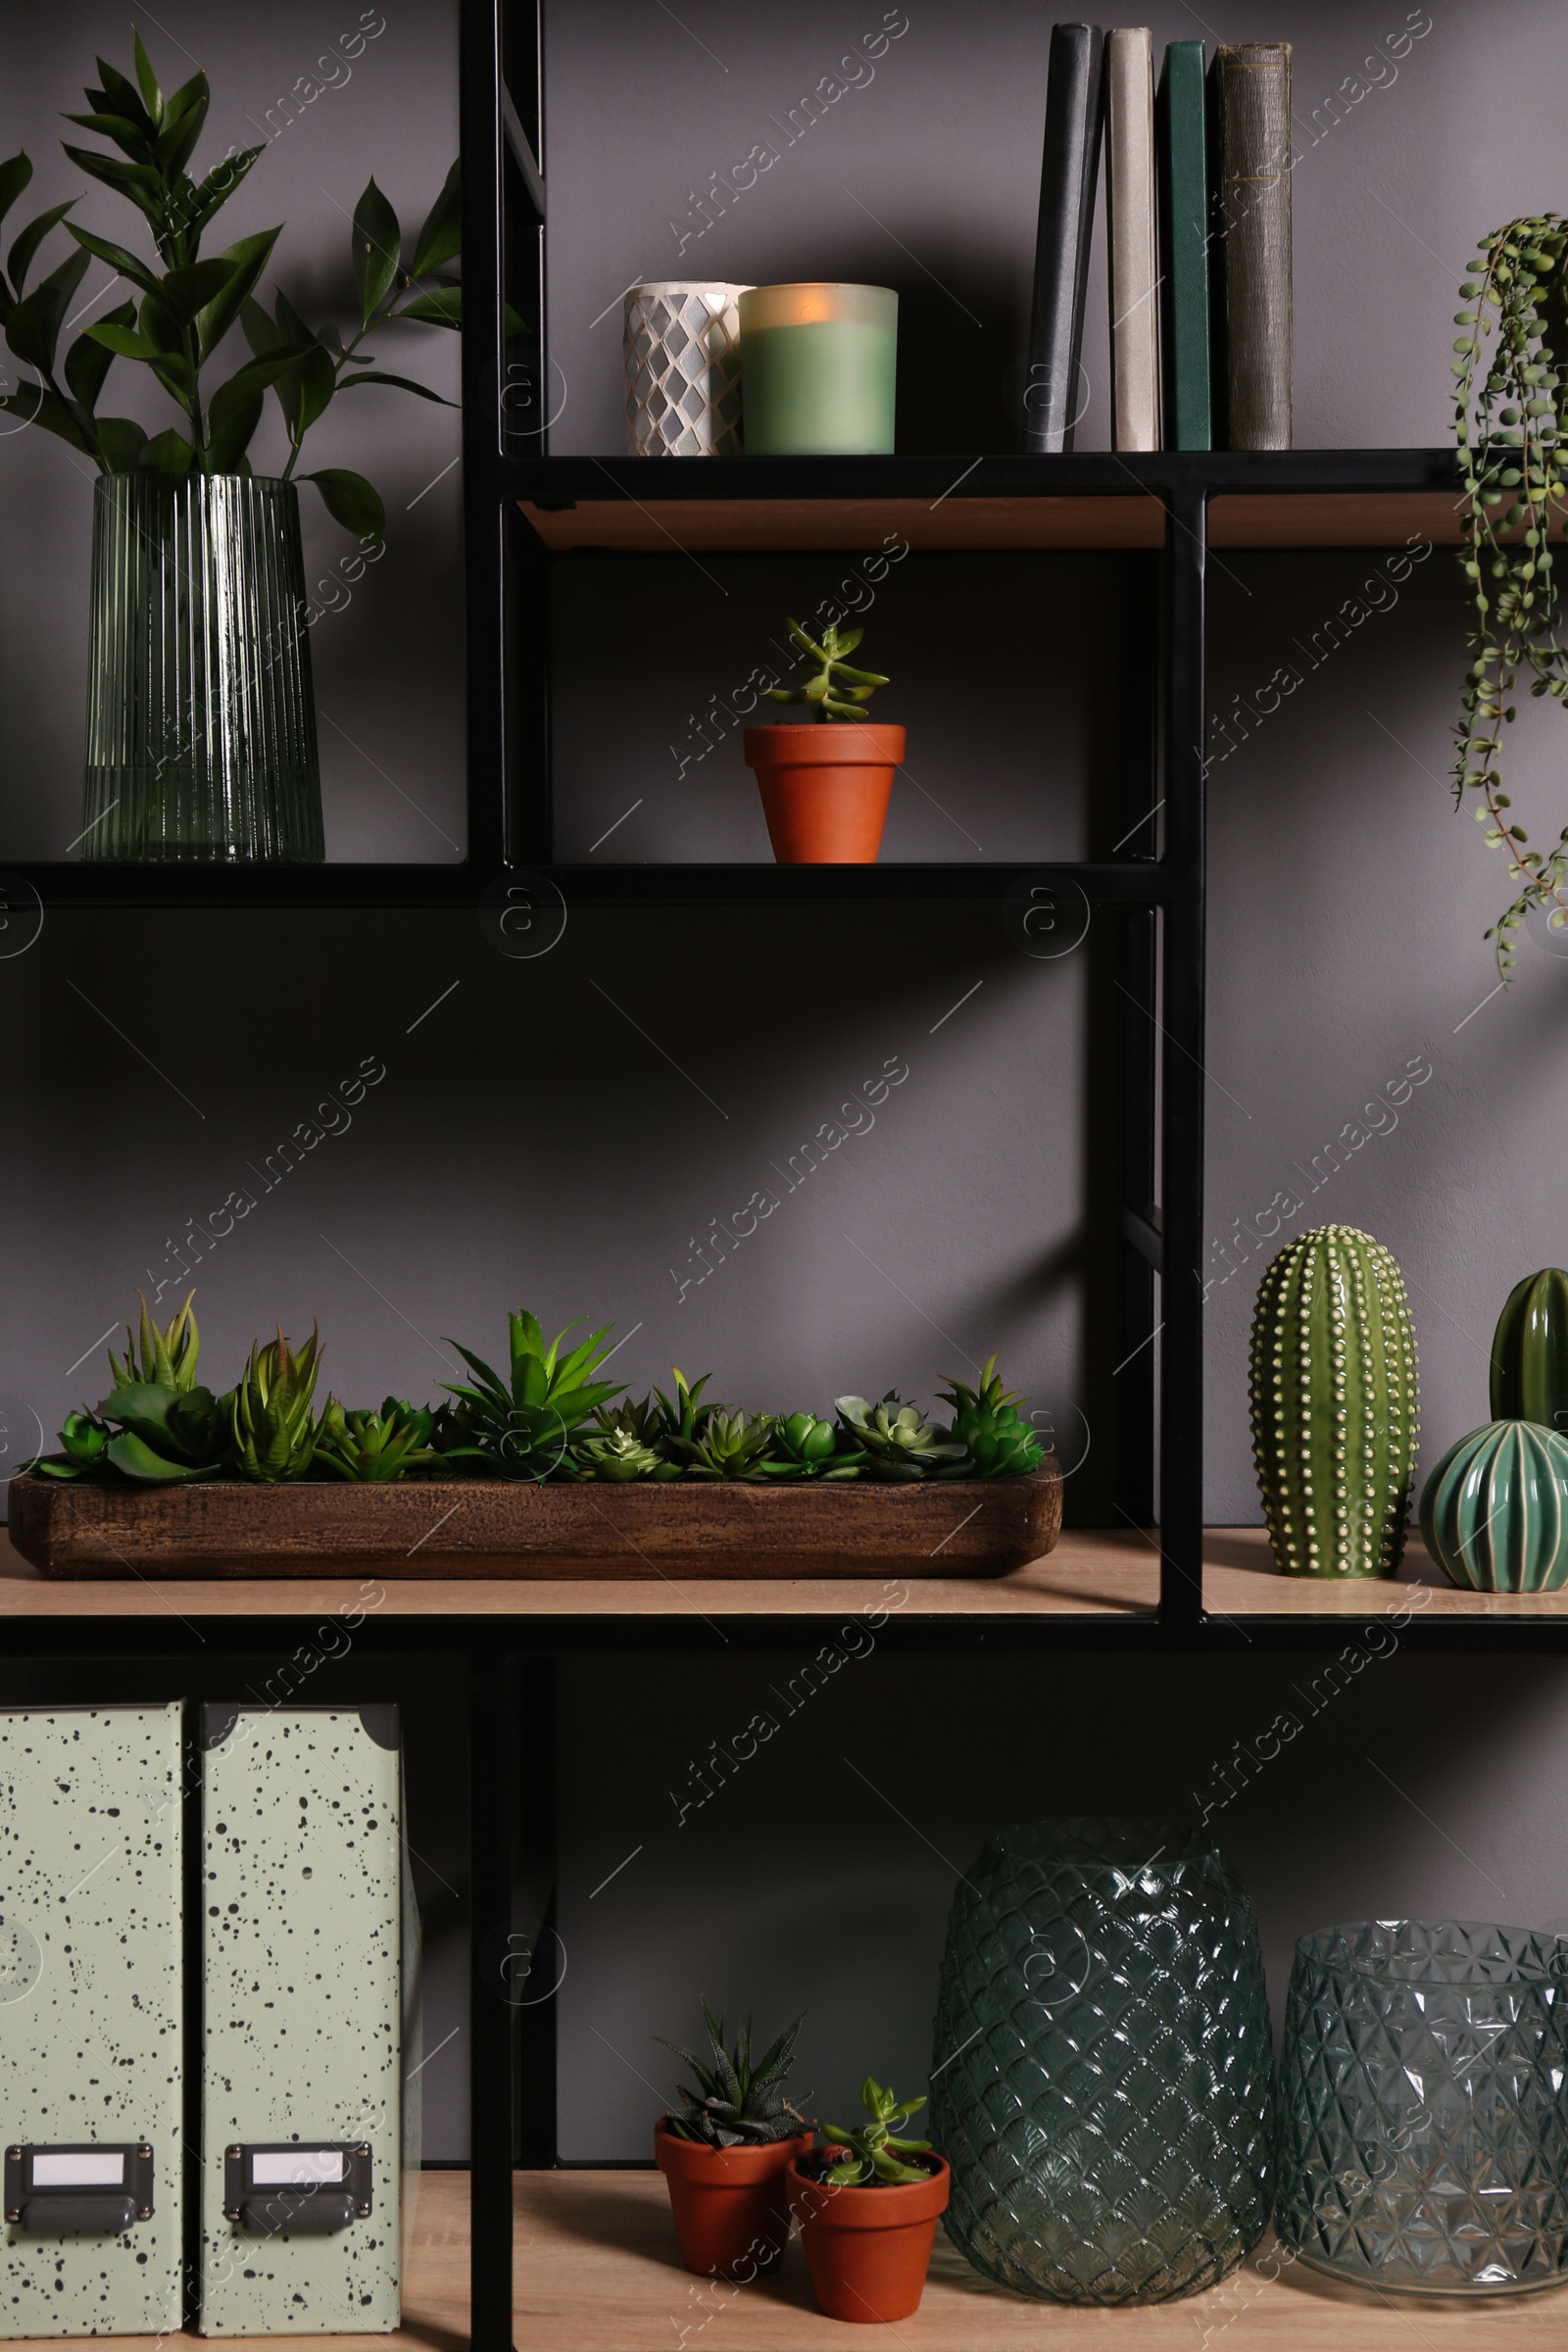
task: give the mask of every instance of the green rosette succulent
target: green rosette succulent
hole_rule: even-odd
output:
[[[689,1441],[672,1441],[682,1456],[687,1476],[711,1480],[761,1480],[770,1474],[775,1426],[771,1414],[714,1409],[705,1422],[699,1436]]]
[[[67,1416],[59,1435],[61,1455],[41,1457],[30,1467],[59,1482],[106,1474],[109,1469],[107,1450],[113,1433],[106,1423],[90,1414],[74,1412]]]
[[[240,1476],[264,1483],[289,1483],[304,1477],[315,1461],[322,1426],[311,1409],[322,1351],[317,1327],[310,1341],[295,1353],[279,1328],[276,1341],[252,1348],[245,1377],[223,1400],[235,1468]]]
[[[947,1477],[978,1477],[984,1479],[1028,1475],[1039,1467],[1047,1448],[1017,1408],[1022,1399],[1017,1393],[1005,1392],[993,1354],[982,1370],[978,1386],[972,1389],[949,1375],[949,1387],[941,1394],[955,1415],[949,1436],[961,1448],[963,1459],[939,1473]]]
[[[904,1404],[893,1390],[875,1404],[858,1396],[844,1396],[835,1399],[847,1446],[859,1449],[864,1455],[865,1475],[874,1480],[909,1483],[938,1475],[963,1461],[963,1447],[952,1443],[911,1404]]]
[[[734,2050],[726,2049],[724,2020],[714,2017],[705,1998],[702,2005],[711,2050],[706,2061],[684,2047],[655,2036],[690,2069],[699,2087],[678,2086],[681,2112],[667,2117],[670,2130],[677,2136],[717,2148],[745,2145],[759,2146],[793,2138],[809,2129],[805,2118],[784,2094],[783,2084],[792,2067],[801,2021],[799,2017],[760,2055],[753,2057],[751,2016],[745,2018]]]
[[[451,1341],[475,1376],[472,1384],[446,1384],[459,1402],[453,1417],[453,1443],[446,1447],[447,1457],[478,1474],[540,1481],[564,1467],[572,1446],[598,1406],[618,1393],[620,1383],[593,1381],[591,1375],[612,1351],[602,1345],[612,1326],[605,1327],[563,1355],[562,1347],[573,1325],[559,1333],[547,1348],[537,1318],[524,1309],[509,1314],[510,1363],[506,1379],[462,1345]]]
[[[409,1401],[388,1396],[378,1410],[348,1411],[334,1398],[329,1397],[322,1415],[316,1466],[348,1482],[380,1483],[440,1469],[442,1462],[437,1441],[450,1416],[448,1407],[414,1407]]]
[[[771,1455],[763,1466],[767,1476],[784,1481],[816,1480],[851,1480],[858,1477],[867,1457],[862,1447],[849,1446],[836,1423],[804,1411],[773,1418]]]
[[[563,1467],[563,1475],[581,1481],[599,1479],[616,1483],[647,1481],[665,1483],[681,1476],[681,1464],[667,1455],[663,1447],[664,1416],[662,1408],[650,1396],[639,1404],[628,1399],[616,1406],[603,1405],[596,1410],[594,1431],[575,1442]]]

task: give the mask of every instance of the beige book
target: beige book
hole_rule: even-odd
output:
[[[1152,31],[1144,27],[1111,30],[1106,40],[1107,159],[1112,380],[1112,446],[1118,451],[1152,451],[1159,448],[1158,268],[1155,212],[1154,104]]]

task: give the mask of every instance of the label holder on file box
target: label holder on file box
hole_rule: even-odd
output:
[[[12,2144],[6,2148],[4,2163],[4,2220],[36,2235],[120,2233],[154,2215],[154,2160],[150,2143]]]
[[[372,2211],[372,2152],[369,2143],[297,2141],[230,2144],[224,2154],[224,2217],[248,2231],[270,2234],[281,2231],[316,2235],[336,2233]]]

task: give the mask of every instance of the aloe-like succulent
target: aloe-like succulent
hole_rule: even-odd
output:
[[[833,1421],[821,1419],[807,1410],[773,1418],[770,1457],[762,1466],[768,1477],[795,1482],[806,1479],[850,1480],[858,1477],[867,1457],[863,1447],[850,1444]]]
[[[618,1393],[620,1383],[594,1381],[591,1375],[612,1350],[602,1345],[612,1326],[605,1327],[563,1355],[561,1347],[575,1324],[559,1333],[547,1348],[537,1318],[520,1308],[509,1314],[510,1363],[506,1381],[475,1353],[452,1341],[476,1377],[473,1384],[446,1384],[460,1401],[452,1419],[455,1443],[447,1447],[448,1458],[481,1473],[540,1481],[564,1467],[570,1447],[597,1407]]]
[[[867,2074],[860,2091],[869,2121],[853,2131],[825,2124],[819,2127],[826,2140],[850,2152],[826,2168],[819,2177],[832,2185],[877,2186],[923,2181],[930,2178],[929,2168],[903,2162],[906,2155],[930,2153],[929,2140],[896,2136],[893,2128],[910,2117],[927,2102],[924,2096],[900,2102],[891,2089],[880,2085]]]
[[[449,1407],[415,1407],[406,1400],[388,1396],[378,1410],[348,1411],[331,1396],[323,1409],[316,1465],[346,1481],[366,1483],[392,1481],[441,1467],[438,1438],[449,1418]]]
[[[1017,1393],[1005,1392],[993,1355],[986,1361],[977,1387],[971,1389],[951,1376],[942,1396],[954,1411],[951,1439],[963,1449],[963,1461],[945,1470],[942,1476],[993,1478],[1026,1475],[1038,1468],[1047,1448],[1017,1408],[1022,1399]]]
[[[870,1479],[907,1483],[953,1471],[964,1461],[963,1446],[953,1443],[911,1404],[904,1404],[893,1390],[874,1405],[859,1396],[839,1396],[835,1401],[848,1444],[858,1446],[865,1455],[865,1473]]]
[[[760,1480],[770,1475],[775,1424],[771,1414],[714,1410],[693,1441],[673,1441],[683,1457],[686,1474],[695,1478],[730,1480]]]
[[[626,1399],[615,1405],[601,1405],[594,1414],[594,1430],[575,1441],[563,1466],[564,1475],[578,1480],[601,1479],[617,1483],[648,1481],[666,1483],[681,1476],[681,1463],[668,1455],[663,1446],[664,1418],[662,1409],[650,1396],[639,1404]]]
[[[115,1388],[160,1385],[181,1393],[195,1390],[200,1339],[192,1304],[194,1292],[190,1293],[178,1312],[162,1331],[149,1314],[146,1298],[140,1291],[139,1348],[127,1323],[125,1355],[122,1361],[113,1349],[107,1350]]]
[[[653,1393],[662,1420],[661,1443],[678,1451],[697,1440],[712,1415],[721,1408],[713,1401],[702,1402],[702,1394],[712,1375],[705,1373],[694,1384],[688,1383],[679,1367],[672,1367],[673,1398],[659,1389]]]
[[[263,1347],[254,1344],[244,1378],[223,1399],[235,1468],[244,1477],[266,1483],[288,1483],[306,1476],[315,1459],[322,1426],[311,1409],[321,1354],[318,1330],[314,1327],[311,1340],[295,1352],[279,1327],[276,1339]]]
[[[723,2018],[715,2019],[705,1997],[701,2005],[711,2047],[707,2063],[685,2047],[655,2036],[690,2068],[700,2087],[677,2086],[682,2112],[668,2115],[669,2128],[678,2136],[711,2146],[761,2145],[795,2137],[808,2129],[805,2118],[784,2094],[783,2084],[792,2067],[801,2018],[785,2029],[760,2056],[753,2058],[751,2015],[744,2020],[734,2050],[726,2049]]]
[[[807,660],[816,665],[800,687],[766,689],[766,699],[786,705],[807,705],[820,720],[863,720],[869,715],[864,707],[874,690],[891,682],[885,675],[851,667],[844,658],[857,649],[864,633],[858,628],[841,631],[837,623],[828,624],[818,645],[793,617],[786,622],[792,641]]]

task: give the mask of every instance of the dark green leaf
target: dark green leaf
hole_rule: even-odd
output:
[[[461,162],[454,162],[439,195],[421,229],[411,268],[411,276],[417,280],[457,257],[461,251],[462,222],[460,177]]]
[[[122,161],[66,145],[63,152],[81,170],[133,202],[149,220],[156,220],[163,211],[164,191],[158,174],[151,167]]]
[[[462,287],[442,287],[427,295],[418,296],[391,314],[395,318],[415,318],[458,329],[462,326]]]
[[[88,102],[100,110],[121,114],[133,122],[143,122],[150,133],[153,126],[144,107],[139,91],[131,81],[100,57],[95,60],[102,86],[100,91],[87,91]]]
[[[191,444],[171,427],[146,443],[137,460],[137,469],[158,473],[173,481],[182,480],[189,472],[194,460],[194,452]]]
[[[360,383],[374,383],[405,389],[430,401],[455,407],[459,404],[416,381],[391,373],[372,370],[345,376],[338,386],[339,391]]]
[[[84,115],[70,114],[62,118],[77,126],[112,140],[134,162],[149,163],[153,160],[153,149],[144,129],[134,122],[117,115],[92,113]]]
[[[56,348],[67,309],[88,266],[88,254],[77,251],[42,280],[30,295],[16,305],[6,324],[6,340],[13,353],[47,375],[53,372]]]
[[[297,444],[303,433],[302,414],[304,387],[303,369],[295,368],[275,378],[274,388],[291,440]],[[274,304],[277,334],[282,345],[302,351],[314,341],[310,328],[280,290]]]
[[[66,405],[44,387],[24,387],[18,393],[0,396],[0,409],[42,426],[87,456],[95,455],[92,444],[77,418]]]
[[[24,150],[0,163],[0,220],[4,217],[33,176],[33,166]]]
[[[329,513],[335,520],[361,538],[384,538],[385,514],[381,500],[370,484],[362,475],[341,469],[324,469],[307,477],[317,484]]]
[[[26,273],[40,243],[49,230],[62,220],[77,200],[73,199],[54,207],[37,217],[21,231],[11,247],[7,261],[7,269],[14,296],[20,300],[24,290]]]
[[[192,188],[181,209],[188,230],[197,235],[240,184],[265,148],[260,145],[222,160]]]
[[[67,222],[68,232],[86,253],[98,258],[146,293],[156,297],[159,292],[159,281],[148,268],[124,248],[109,240],[104,239],[74,223]]]
[[[167,105],[156,152],[158,167],[172,179],[183,172],[194,150],[207,117],[210,103],[210,93],[205,74],[198,73],[173,95]]]
[[[187,360],[173,354],[161,354],[148,362],[152,371],[166,388],[189,410],[197,400],[197,379],[195,370]]]
[[[248,370],[242,370],[214,393],[208,409],[208,431],[205,469],[212,472],[232,471],[246,451],[261,419],[265,386],[251,378]]]
[[[363,321],[366,325],[393,284],[399,266],[401,235],[397,215],[371,176],[353,216],[352,243],[355,279],[360,295]]]
[[[106,319],[83,330],[83,337],[101,345],[108,353],[147,363],[164,356],[161,345],[133,328]]]
[[[250,296],[242,303],[240,316],[243,334],[253,354],[259,357],[265,356],[277,348],[280,341],[278,329],[263,308]]]
[[[145,106],[155,129],[163,121],[164,105],[162,94],[139,33],[133,28],[133,54],[137,80]]]
[[[314,343],[299,365],[300,392],[298,402],[296,439],[300,439],[329,404],[337,387],[336,373],[330,354],[318,343]]]
[[[148,437],[143,427],[132,419],[121,417],[103,417],[96,420],[97,438],[104,462],[111,472],[128,472],[134,469]]]
[[[168,273],[161,281],[157,298],[158,304],[180,328],[187,326],[228,288],[236,264],[220,257],[198,262]]]
[[[77,336],[67,356],[64,371],[66,385],[82,409],[91,416],[112,363],[114,353],[98,339],[83,333]],[[134,304],[127,302],[98,323],[132,328],[135,318]]]
[[[199,350],[203,358],[212,352],[239,316],[244,301],[250,296],[281,230],[281,225],[242,239],[218,258],[230,266],[230,276],[222,291],[202,310],[196,320]]]

